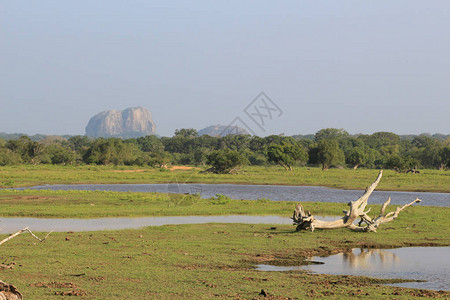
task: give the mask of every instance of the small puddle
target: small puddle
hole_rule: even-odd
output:
[[[292,225],[292,221],[289,217],[273,216],[233,215],[224,215],[222,216],[181,216],[159,217],[111,218],[83,219],[69,219],[47,218],[0,218],[0,233],[12,233],[27,227],[34,231],[51,231],[60,232],[73,231],[77,232],[84,231],[116,230],[125,229],[136,229],[148,226],[178,225],[185,224],[225,223],[267,224],[287,224]],[[333,220],[340,217],[327,216],[319,218],[327,220]]]
[[[316,264],[301,266],[287,266],[257,265],[257,270],[264,271],[287,271],[304,270],[324,274],[366,276],[378,278],[397,279],[424,280],[427,282],[409,282],[390,284],[389,285],[402,287],[413,288],[437,290],[450,290],[450,247],[405,247],[407,248],[389,249],[361,249],[355,248],[348,252],[338,254],[325,257],[312,257],[308,260],[316,262]]]
[[[278,266],[263,264],[259,264],[257,265],[256,266],[256,270],[261,271],[276,272],[295,271],[300,271],[305,269],[302,269],[302,266]]]

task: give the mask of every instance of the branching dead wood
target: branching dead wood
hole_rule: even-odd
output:
[[[21,300],[23,299],[22,294],[18,291],[16,287],[10,284],[4,282],[0,280],[0,300]],[[51,231],[43,238],[42,239],[37,236],[27,227],[17,232],[12,234],[6,238],[0,241],[0,245],[1,245],[12,239],[17,236],[25,232],[27,232],[36,239],[42,242],[47,239],[47,237],[53,232]]]
[[[383,204],[379,215],[373,218],[369,217],[370,208],[366,210],[366,207],[370,196],[380,181],[382,176],[382,171],[381,169],[375,181],[369,186],[361,197],[355,201],[351,201],[349,204],[350,208],[348,211],[344,210],[344,216],[340,219],[332,221],[325,221],[316,219],[310,212],[306,212],[300,202],[295,209],[292,218],[297,231],[310,229],[309,230],[313,231],[318,228],[322,229],[349,228],[355,231],[376,232],[376,230],[381,224],[389,222],[397,218],[400,212],[412,204],[420,202],[421,200],[417,199],[406,205],[399,207],[393,212],[385,214],[386,207],[390,203],[391,199],[390,198]],[[358,217],[361,218],[358,225],[354,224],[355,221]],[[361,226],[363,222],[366,226]]]
[[[15,286],[8,284],[0,280],[0,300],[22,300],[23,298],[21,294],[16,288]]]
[[[27,227],[17,232],[12,234],[6,238],[1,241],[0,240],[0,245],[1,245],[6,242],[21,234],[25,232],[27,232],[35,238],[41,242],[42,242],[54,231],[51,231],[43,238],[42,239],[35,235],[29,228],[30,227]]]

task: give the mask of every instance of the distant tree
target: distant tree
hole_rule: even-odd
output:
[[[248,162],[244,156],[237,151],[228,149],[221,150],[217,150],[213,151],[208,155],[207,160],[207,164],[212,165],[212,171],[219,174],[230,173],[240,166],[247,164]]]
[[[275,144],[273,143],[268,146],[267,153],[267,157],[268,161],[281,165],[285,170],[292,170],[292,166],[298,161],[305,163],[308,161],[308,154],[304,148],[300,145],[296,143],[296,144],[285,143],[279,144]]]
[[[445,146],[440,149],[440,160],[441,162],[440,169],[449,168],[450,168],[450,146]]]
[[[266,141],[264,138],[257,136],[252,136],[249,142],[249,148],[252,152],[259,153],[263,153],[266,145]]]
[[[136,160],[143,154],[138,148],[136,144],[130,143],[124,143],[122,139],[116,138],[107,138],[109,139],[97,138],[94,142],[90,148],[88,149],[83,158],[86,163],[91,164],[108,165],[112,164],[117,165],[130,165],[135,164]]]
[[[157,137],[153,135],[148,135],[146,136],[137,138],[137,145],[138,143],[140,149],[144,152],[153,152],[158,153],[164,151],[164,146],[160,139]]]
[[[189,139],[189,138],[182,136],[176,136],[172,137],[163,137],[159,140],[163,143],[165,151],[169,152],[170,153],[189,153],[188,149],[185,144],[186,144]]]
[[[45,148],[43,155],[44,156],[49,160],[45,162],[56,164],[63,164],[65,165],[74,163],[76,160],[76,153],[68,146],[64,146],[59,143],[54,143]]]
[[[42,152],[45,146],[41,143],[33,141],[27,136],[22,136],[16,140],[11,140],[6,143],[5,146],[7,148],[21,156],[22,161],[26,163],[36,164],[40,162],[39,156]]]
[[[295,144],[296,142],[296,141],[293,137],[280,135],[269,135],[271,136],[264,137],[265,143],[267,145],[269,145],[273,143],[276,144],[288,143]]]
[[[199,148],[195,150],[193,154],[193,162],[196,166],[200,165],[204,165],[207,163],[208,155],[210,152],[211,151],[207,148]]]
[[[410,165],[408,161],[399,155],[398,154],[394,154],[387,158],[385,164],[385,168],[393,169],[394,170],[398,172],[403,172],[409,169],[409,165]]]
[[[317,146],[317,151],[318,161],[322,166],[322,170],[326,170],[331,166],[335,166],[344,164],[345,158],[344,153],[339,147],[338,142],[334,139],[324,139],[320,140]]]
[[[241,151],[242,151],[249,148],[250,140],[250,136],[246,135],[226,135],[228,136],[220,137],[218,140],[218,147],[219,149],[223,149],[227,148],[232,150]]]
[[[162,168],[166,168],[169,163],[170,163],[172,158],[171,154],[165,151],[161,151],[163,152],[155,152],[150,155],[150,160],[149,165],[156,167]]]
[[[329,128],[324,129],[320,130],[316,133],[314,138],[316,142],[318,142],[325,139],[344,139],[349,137],[349,133],[343,129]]]
[[[0,147],[0,166],[12,165],[16,165],[22,163],[22,160],[19,154],[16,153],[5,147]]]
[[[347,158],[347,163],[351,164],[355,170],[361,165],[365,164],[366,162],[367,157],[366,156],[366,149],[363,147],[354,147],[350,152]]]
[[[174,135],[174,136],[183,137],[197,137],[198,135],[198,133],[196,129],[190,128],[184,128],[180,129],[176,129]]]
[[[357,138],[363,140],[365,144],[374,149],[380,150],[382,147],[387,146],[392,146],[399,145],[400,143],[400,138],[398,135],[391,132],[377,132],[371,135],[361,135]]]
[[[75,151],[80,153],[86,151],[92,143],[92,140],[89,138],[90,137],[77,135],[77,136],[70,137],[68,140],[70,147]]]

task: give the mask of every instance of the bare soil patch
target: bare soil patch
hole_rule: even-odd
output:
[[[7,195],[9,196],[0,196],[0,201],[4,202],[5,203],[12,202],[16,202],[16,200],[28,201],[33,201],[33,202],[37,201],[52,200],[67,199],[67,197],[57,197],[39,196],[35,195],[31,196],[11,196]]]
[[[185,170],[196,169],[200,169],[198,168],[186,166],[172,166],[168,169],[172,171],[175,170]]]
[[[52,288],[70,288],[74,289],[78,288],[74,283],[70,282],[59,282],[54,281],[50,282],[46,282],[48,283],[43,282],[39,282],[32,284],[29,285],[35,287]]]
[[[139,169],[137,170],[113,170],[110,172],[126,173],[142,172],[148,171],[144,169]]]

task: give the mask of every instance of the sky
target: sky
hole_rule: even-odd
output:
[[[82,135],[90,118],[101,111],[141,106],[150,110],[159,135],[171,136],[177,128],[201,128],[217,124],[241,126],[260,136],[272,134],[310,134],[324,128],[343,128],[352,134],[388,131],[399,134],[450,133],[450,1],[394,1],[390,0],[364,1],[194,1],[42,0],[18,1],[0,0],[0,132],[33,134]]]

